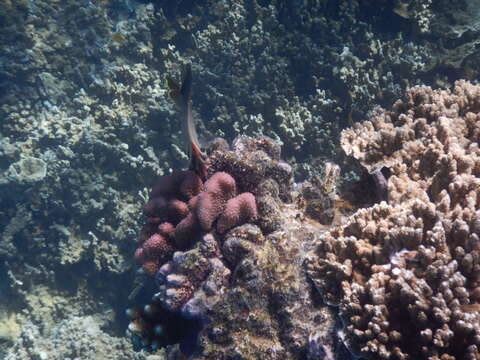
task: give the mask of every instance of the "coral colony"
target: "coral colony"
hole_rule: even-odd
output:
[[[229,230],[259,220],[256,196],[243,189],[257,190],[266,214],[269,213],[268,195],[263,195],[258,182],[273,178],[279,180],[285,179],[286,184],[290,183],[291,168],[280,161],[270,159],[266,153],[258,148],[268,149],[267,145],[276,150],[276,144],[267,138],[252,140],[246,138],[237,140],[234,151],[215,151],[211,158],[208,178],[204,183],[193,170],[175,171],[171,174],[162,177],[153,187],[148,201],[144,208],[144,214],[147,220],[140,232],[138,248],[135,252],[135,260],[144,272],[155,279],[158,288],[151,302],[142,309],[131,308],[126,312],[132,320],[128,328],[138,343],[147,348],[154,349],[169,343],[169,324],[165,321],[172,318],[172,313],[178,313],[185,319],[203,320],[207,309],[214,305],[228,283],[231,272],[226,264],[222,251],[222,243],[226,238]],[[262,155],[268,162],[268,169],[265,163],[257,163],[257,155]],[[268,221],[263,221],[265,229],[272,228]]]
[[[425,86],[415,87],[407,92],[406,101],[395,102],[392,111],[380,110],[372,119],[343,132],[342,145],[347,154],[355,156],[369,170],[387,166],[392,173],[388,181],[388,201],[358,211],[341,226],[324,234],[307,261],[308,274],[326,302],[337,307],[344,326],[344,340],[351,352],[370,359],[480,359],[480,335],[480,87],[460,80],[455,85],[453,91],[435,90]]]
[[[463,81],[452,84],[455,73],[478,83],[480,72],[480,1],[385,0],[353,1],[224,0],[220,1],[87,1],[9,0],[0,9],[0,112],[0,360],[46,359],[206,359],[305,359],[480,360],[480,225],[479,86]],[[201,147],[196,137],[194,110],[205,115],[201,135],[225,136]],[[194,57],[195,63],[178,82],[165,80]],[[180,146],[179,119],[183,122],[189,149]],[[175,165],[187,152],[192,163],[183,169]],[[165,94],[169,89],[179,114]],[[129,338],[117,332],[126,329],[128,320]],[[152,192],[143,202],[145,186]],[[241,131],[256,138],[237,137]],[[128,319],[119,314],[128,307]],[[195,103],[191,103],[190,90],[195,92]],[[373,110],[377,103],[386,109]]]

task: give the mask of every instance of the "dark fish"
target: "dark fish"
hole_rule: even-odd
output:
[[[181,88],[174,79],[168,77],[167,80],[170,91],[169,95],[174,100],[182,115],[182,127],[188,148],[188,154],[190,158],[190,170],[194,171],[203,179],[205,179],[207,174],[207,170],[205,162],[205,157],[201,150],[201,147],[199,143],[195,126],[195,123],[192,112],[191,91],[192,76],[190,63],[185,68],[182,78]]]

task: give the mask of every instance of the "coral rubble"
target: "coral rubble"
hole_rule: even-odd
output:
[[[54,327],[50,333],[44,335],[44,330],[41,326],[37,326],[31,322],[26,323],[19,339],[14,348],[4,359],[9,360],[52,359],[50,360],[81,359],[130,360],[147,360],[147,354],[135,352],[126,339],[110,336],[99,327],[107,325],[104,320],[89,316],[82,317],[72,316],[61,321]]]
[[[373,118],[342,133],[342,145],[346,152],[353,155],[371,171],[384,166],[390,169],[391,175],[388,180],[388,201],[357,211],[345,224],[325,233],[318,242],[307,263],[307,271],[325,301],[339,307],[339,312],[344,324],[343,337],[353,353],[372,359],[478,359],[480,355],[480,131],[480,88],[465,81],[458,81],[452,90],[433,90],[427,86],[414,87],[407,92],[405,101],[397,101],[391,111],[378,110]]]

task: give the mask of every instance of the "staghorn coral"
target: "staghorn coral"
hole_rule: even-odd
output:
[[[386,165],[391,173],[388,183],[388,204],[384,202],[358,211],[343,225],[335,228],[322,236],[307,262],[307,272],[326,302],[339,307],[339,312],[344,324],[343,336],[348,347],[355,353],[371,359],[478,359],[480,355],[480,151],[480,88],[465,81],[458,81],[452,90],[433,90],[427,86],[415,87],[407,92],[406,101],[396,101],[391,112],[379,109],[371,120],[342,132],[342,145],[346,152],[356,157],[370,172]]]

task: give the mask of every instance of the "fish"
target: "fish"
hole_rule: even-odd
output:
[[[182,117],[182,129],[187,145],[187,152],[190,159],[189,169],[195,172],[203,180],[205,180],[207,175],[206,157],[202,151],[199,143],[192,111],[191,91],[192,85],[192,77],[191,64],[187,64],[183,72],[181,86],[171,77],[167,77],[167,83],[170,90],[169,95],[176,105],[180,112]]]
[[[125,41],[126,39],[125,35],[124,35],[120,33],[113,33],[111,37],[112,40],[118,43],[121,43]]]

